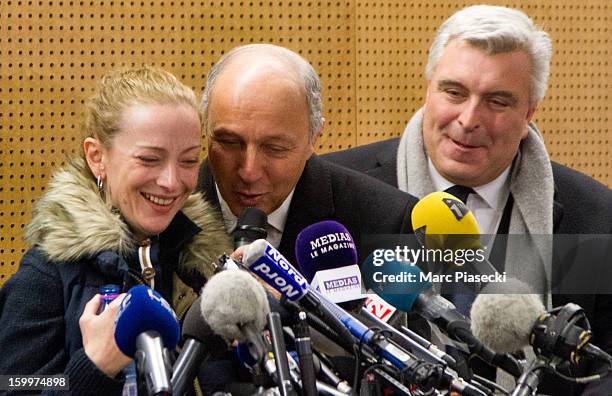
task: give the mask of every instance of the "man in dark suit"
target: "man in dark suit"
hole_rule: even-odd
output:
[[[365,178],[362,174],[321,160],[314,153],[315,143],[323,128],[322,108],[319,77],[309,63],[292,51],[275,45],[257,44],[235,48],[219,60],[209,74],[202,102],[201,110],[205,132],[208,138],[208,157],[201,167],[198,187],[209,200],[219,204],[228,232],[232,231],[243,208],[248,206],[257,207],[268,215],[268,240],[280,250],[290,262],[295,263],[294,243],[297,235],[303,228],[320,221],[330,219],[342,223],[349,231],[358,245],[363,234],[394,234],[411,232],[410,213],[416,199],[372,178]]]
[[[295,264],[295,240],[300,231],[311,224],[325,220],[335,220],[344,225],[353,236],[361,261],[366,253],[360,249],[362,237],[368,234],[396,234],[412,232],[410,213],[417,199],[373,178],[322,160],[314,154],[315,142],[322,131],[324,122],[322,108],[319,77],[309,63],[292,51],[275,45],[257,44],[238,47],[230,51],[217,62],[208,75],[201,108],[202,121],[208,141],[208,159],[202,164],[197,188],[221,210],[228,233],[234,229],[239,215],[244,207],[257,207],[268,215],[268,239],[291,263]],[[208,366],[202,378],[206,392],[228,389],[228,384],[244,381],[233,368],[232,359],[222,356]]]
[[[557,281],[570,271],[575,271],[576,260],[546,260],[546,245],[538,235],[566,234],[612,234],[612,194],[609,189],[585,175],[550,161],[540,133],[531,120],[546,90],[552,47],[548,34],[537,28],[524,13],[509,8],[488,6],[472,6],[456,13],[441,26],[431,47],[426,68],[427,90],[424,105],[410,120],[402,137],[327,155],[325,159],[363,172],[420,198],[431,192],[444,190],[460,195],[475,215],[483,234],[520,234],[532,239],[536,248],[535,256],[544,270],[529,283],[557,306],[573,301],[584,308],[593,326],[594,343],[612,352],[612,304],[609,294],[594,295],[600,270],[610,266],[602,262],[597,265],[586,260],[578,263],[587,280],[572,290],[573,295],[554,293]],[[519,273],[532,267],[511,258],[517,251],[503,246],[507,270]],[[548,388],[549,381],[540,390],[554,394],[573,394],[565,381],[555,381],[557,388]],[[585,394],[612,394],[611,384],[602,383],[588,388]],[[553,255],[563,246],[557,239],[553,244]],[[497,252],[502,244],[494,242],[491,249]],[[564,279],[565,285],[576,284],[575,279]]]

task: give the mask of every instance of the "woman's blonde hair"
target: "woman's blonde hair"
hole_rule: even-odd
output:
[[[196,96],[192,89],[183,84],[172,74],[160,68],[152,66],[139,66],[135,67],[116,69],[106,74],[99,82],[95,94],[86,101],[83,129],[84,133],[83,139],[90,137],[98,139],[104,146],[109,147],[112,139],[119,131],[121,118],[124,112],[133,105],[144,104],[162,105],[167,104],[185,104],[198,110]]]

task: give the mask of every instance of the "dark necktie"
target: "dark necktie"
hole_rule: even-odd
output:
[[[450,187],[444,191],[456,197],[462,201],[465,204],[469,195],[469,194],[476,193],[471,187],[464,186],[460,185],[455,185],[451,187]]]
[[[455,291],[451,294],[446,294],[445,297],[455,304],[455,305],[460,312],[469,317],[469,314],[475,295],[470,289],[461,285],[455,285]],[[470,187],[459,185],[455,185],[445,190],[445,191],[461,200],[465,204],[469,195],[476,192]],[[443,287],[443,292],[445,291]]]
[[[462,351],[451,346],[447,345],[445,350],[459,362],[469,363],[468,373],[472,370],[478,374],[483,376],[491,380],[495,380],[496,376],[496,369],[478,359],[471,359]],[[456,306],[457,310],[468,317],[470,316],[470,310],[476,296],[472,290],[466,287],[462,289],[461,285],[453,294],[447,294],[443,296],[452,302]],[[445,190],[445,191],[461,200],[465,205],[470,194],[476,194],[475,190],[470,187],[459,185],[455,185]]]

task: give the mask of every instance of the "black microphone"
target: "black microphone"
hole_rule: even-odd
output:
[[[281,396],[297,396],[297,392],[294,390],[289,373],[289,363],[287,359],[287,354],[282,327],[279,314],[271,311],[267,316],[268,326],[270,333],[272,348],[274,353],[277,376],[277,383]]]
[[[204,319],[201,310],[200,296],[192,305],[187,312],[184,321],[182,331],[182,335],[185,340],[183,347],[175,363],[174,363],[171,381],[173,394],[178,395],[182,395],[194,380],[202,364],[210,355],[212,351],[225,349],[227,344],[221,337],[215,334],[208,323]]]
[[[314,367],[313,354],[309,327],[307,321],[306,312],[300,311],[298,315],[298,321],[293,327],[295,335],[295,347],[298,355],[300,372],[302,377],[302,391],[305,396],[313,396],[317,395],[316,384],[316,379]]]
[[[248,244],[258,239],[265,239],[267,235],[266,227],[267,223],[267,215],[262,211],[254,207],[245,207],[242,211],[238,219],[237,225],[234,231],[232,232],[234,240],[234,247],[237,248]]]
[[[547,312],[538,295],[531,293],[528,286],[515,279],[508,279],[505,285],[487,286],[475,300],[471,310],[472,320],[471,330],[486,345],[496,351],[514,352],[528,345],[533,346],[535,353],[548,359],[559,358],[577,365],[583,356],[611,363],[611,356],[588,341],[592,338],[590,326],[582,308],[575,304],[570,303]],[[503,292],[520,294],[498,294]],[[584,327],[576,325],[581,323]]]
[[[465,343],[470,351],[483,359],[484,361],[501,368],[517,378],[522,374],[522,369],[519,363],[510,355],[506,354],[496,353],[480,341],[472,332],[470,328],[470,319],[460,313],[452,303],[440,296],[435,294],[431,289],[427,289],[420,293],[414,302],[414,311],[435,324],[447,334],[452,339]]]

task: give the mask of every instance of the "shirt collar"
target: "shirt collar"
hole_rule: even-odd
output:
[[[510,186],[510,173],[512,166],[508,166],[499,176],[487,184],[479,186],[473,188],[483,201],[492,208],[498,210],[502,210],[506,203],[509,194]],[[437,171],[430,158],[428,158],[428,169],[436,191],[443,191],[450,187],[452,187],[454,184],[447,180]]]
[[[285,226],[288,215],[290,204],[296,188],[294,187],[280,206],[267,216],[268,225],[272,227],[281,233],[284,231]],[[216,183],[214,184],[219,201],[226,231],[229,233],[233,232],[237,224],[237,217],[232,212],[227,203],[222,196]]]

